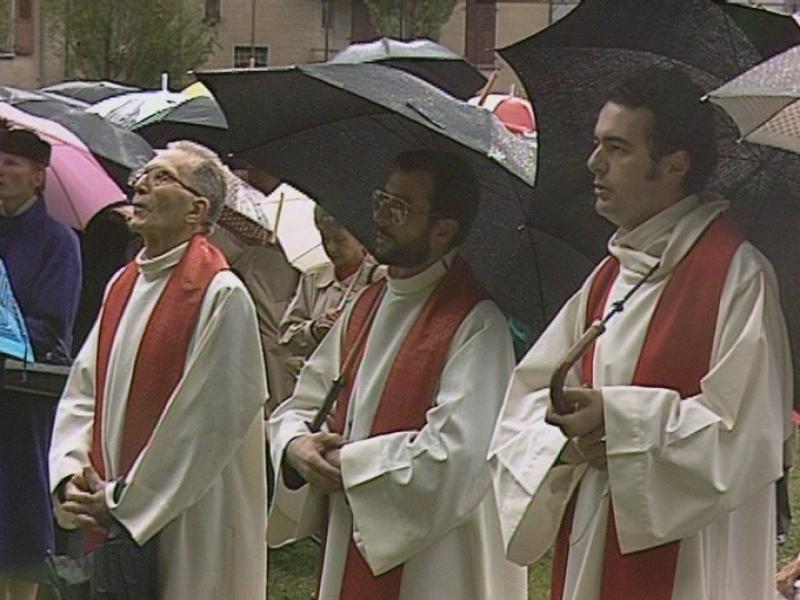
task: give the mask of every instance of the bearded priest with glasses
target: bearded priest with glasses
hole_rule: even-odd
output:
[[[521,600],[527,597],[526,571],[504,558],[486,457],[492,429],[513,364],[512,345],[505,318],[460,257],[458,248],[467,235],[478,208],[479,184],[470,168],[457,156],[434,151],[416,151],[398,155],[384,188],[373,194],[373,216],[377,230],[374,257],[388,267],[387,278],[366,288],[348,308],[306,363],[292,397],[274,412],[268,426],[278,482],[267,538],[278,546],[314,533],[322,522],[314,518],[327,511],[327,528],[318,598],[322,600]],[[336,379],[342,384],[327,427],[317,433],[310,427]]]
[[[208,149],[190,142],[176,142],[160,153],[133,179],[133,212],[129,225],[144,241],[143,251],[110,281],[98,320],[75,361],[57,412],[50,456],[50,475],[56,515],[63,527],[86,529],[93,553],[92,598],[98,600],[137,598],[264,600],[266,592],[266,510],[265,445],[262,411],[268,395],[255,309],[247,290],[206,236],[220,213],[227,189],[220,159]]]

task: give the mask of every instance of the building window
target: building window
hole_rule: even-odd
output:
[[[208,23],[218,23],[221,19],[221,0],[205,0],[205,15],[204,20]]]
[[[466,11],[465,58],[474,65],[485,66],[495,66],[495,56],[494,51],[496,43],[496,5],[495,1],[479,0],[467,0]]]
[[[235,46],[234,51],[234,68],[264,67],[268,66],[268,46]]]

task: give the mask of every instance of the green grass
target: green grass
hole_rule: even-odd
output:
[[[313,542],[305,541],[280,549],[270,551],[268,572],[269,586],[269,600],[310,600],[314,598],[319,556],[319,548]],[[795,519],[788,542],[779,548],[778,564],[781,565],[800,551],[800,474],[797,468],[792,472],[790,487],[791,505]],[[549,600],[550,554],[529,568],[530,595],[530,600]]]

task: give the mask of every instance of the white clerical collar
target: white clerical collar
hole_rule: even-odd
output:
[[[153,258],[144,258],[144,248],[136,256],[135,261],[145,279],[154,279],[164,272],[176,266],[180,261],[191,242],[187,241]]]
[[[660,256],[669,238],[670,233],[677,222],[697,207],[699,203],[697,195],[690,195],[656,214],[649,219],[632,230],[628,231],[619,230],[614,234],[609,242],[609,250],[613,253],[613,247],[624,247],[646,252],[655,256]]]
[[[609,252],[616,257],[624,268],[636,274],[643,274],[659,261],[661,265],[652,278],[655,279],[668,274],[691,248],[710,222],[728,208],[728,202],[715,195],[709,194],[702,197],[691,195],[655,215],[648,220],[629,232],[619,231],[612,236],[608,246]]]
[[[30,199],[26,201],[15,210],[12,212],[7,212],[3,203],[0,201],[0,217],[9,218],[19,216],[28,211],[35,203],[39,199],[39,195],[33,195]]]
[[[421,272],[410,277],[402,278],[394,278],[387,275],[387,282],[389,289],[395,293],[402,294],[409,294],[418,292],[428,288],[439,282],[450,269],[456,256],[458,249],[453,249],[437,261]]]

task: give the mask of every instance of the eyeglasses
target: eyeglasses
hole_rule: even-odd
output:
[[[206,196],[180,179],[180,178],[161,167],[155,166],[154,167],[139,169],[131,173],[127,183],[134,190],[144,183],[149,188],[155,188],[173,184],[177,185],[198,198]]]
[[[407,201],[402,197],[391,193],[385,190],[379,188],[372,191],[373,217],[377,222],[383,210],[387,210],[392,224],[398,226],[405,224],[408,219],[409,214],[432,215],[437,214],[432,211],[417,211],[410,208]]]

